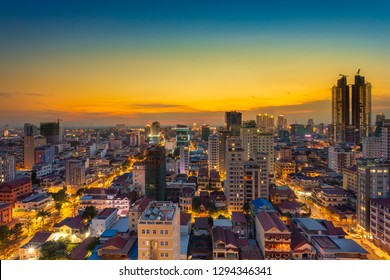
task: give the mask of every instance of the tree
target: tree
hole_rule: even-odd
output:
[[[65,189],[62,189],[56,193],[53,193],[51,194],[54,201],[56,202],[63,203],[67,202],[68,195],[67,194]]]
[[[67,251],[67,245],[70,241],[68,239],[60,238],[56,241],[54,241],[54,240],[46,242],[41,246],[40,251],[40,258],[38,259],[45,260],[61,260],[66,259]]]
[[[193,196],[192,203],[192,211],[194,212],[198,212],[200,211],[201,201],[200,197],[199,196],[195,196],[194,198]]]
[[[250,205],[247,201],[245,204],[244,202],[243,211],[245,214],[249,214],[251,210]]]
[[[87,206],[84,211],[82,215],[84,220],[85,219],[89,221],[88,222],[92,220],[97,214],[97,211],[95,207],[93,206]]]
[[[78,198],[82,197],[85,191],[85,189],[83,188],[81,188],[77,190],[76,193],[76,197],[80,197]]]
[[[36,215],[36,218],[42,218],[42,231],[44,228],[44,221],[45,217],[47,217],[51,216],[51,213],[47,211],[43,210],[45,209],[43,208],[39,210],[38,211]]]
[[[33,224],[32,218],[29,216],[27,216],[23,224],[24,228],[28,229],[27,230],[27,234],[29,235],[30,234],[30,230]]]
[[[21,236],[23,232],[23,225],[22,223],[18,223],[16,224],[15,224],[13,228],[10,231],[10,237],[14,240],[18,240]]]
[[[1,255],[3,255],[5,260],[7,257],[7,255],[12,242],[11,241],[11,232],[9,228],[10,227],[3,225],[5,226],[0,226],[0,249]]]
[[[98,237],[96,237],[86,246],[86,250],[90,252],[92,252],[95,248],[100,242]]]

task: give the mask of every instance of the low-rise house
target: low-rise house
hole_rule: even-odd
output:
[[[79,246],[72,250],[68,257],[69,259],[74,260],[84,260],[88,257],[89,253],[87,249],[88,245],[92,243],[94,241],[94,237],[88,237],[82,241]]]
[[[312,245],[307,241],[299,230],[295,229],[292,231],[291,240],[291,246],[290,244],[292,255],[292,259],[297,260],[311,260],[316,258],[316,252]]]
[[[233,232],[236,234],[241,238],[248,238],[248,223],[243,212],[232,212],[232,216]]]
[[[33,192],[31,178],[27,177],[25,177],[20,179],[5,183],[0,184],[0,201],[7,202],[9,202],[13,204],[17,201],[18,198],[29,194]]]
[[[197,236],[203,235],[207,235],[210,233],[210,229],[209,220],[207,217],[197,217],[199,218],[195,218],[194,229],[194,235]]]
[[[54,239],[56,233],[44,231],[40,231],[35,234],[29,241],[29,242],[19,248],[19,254],[20,260],[35,260],[39,259],[40,255],[40,247],[46,242]]]
[[[60,222],[53,225],[53,231],[59,233],[62,237],[67,238],[72,242],[80,242],[86,238],[87,230],[87,226],[84,219],[83,219],[82,215],[79,215],[75,217],[69,217],[65,219]]]
[[[118,217],[117,216],[118,209],[116,208],[107,208],[102,211],[99,215],[92,219],[92,222],[90,228],[91,236],[93,236],[97,237],[103,232],[107,229],[111,228],[113,224],[117,221]]]
[[[299,215],[301,214],[302,208],[300,204],[296,201],[287,201],[280,203],[278,206],[280,213],[285,215],[288,214],[293,215],[291,216]]]
[[[264,259],[262,255],[261,254],[260,250],[256,243],[256,240],[252,239],[248,239],[242,238],[244,239],[238,239],[239,248],[240,256],[240,260],[262,260]]]
[[[366,259],[369,253],[352,239],[337,238],[333,238],[328,236],[316,236],[312,238],[312,243],[317,252],[317,259],[331,260],[334,259]]]
[[[213,227],[222,227],[226,229],[232,230],[233,229],[233,225],[231,220],[230,219],[226,219],[222,218],[220,219],[218,218],[213,220]]]
[[[231,230],[218,226],[213,228],[212,233],[213,257],[214,260],[239,260],[239,246],[236,238],[234,234]]]
[[[41,178],[40,185],[44,190],[52,192],[57,192],[61,189],[63,188],[61,177],[61,176],[55,174],[51,174]]]
[[[283,202],[289,201],[293,201],[297,198],[293,190],[291,189],[287,186],[277,186],[270,189],[270,201],[275,205],[279,204]]]
[[[132,247],[136,241],[136,237],[126,236],[116,236],[108,240],[97,250],[98,252],[98,256],[99,256],[104,259],[128,259],[128,255]]]
[[[195,194],[195,189],[191,187],[186,187],[182,188],[179,199],[179,206],[181,210],[181,211],[188,212],[192,211],[192,200]]]
[[[294,227],[298,228],[303,235],[306,240],[311,243],[313,237],[318,236],[327,236],[337,238],[343,238],[347,235],[341,227],[335,227],[332,222],[324,220],[318,220],[311,218],[297,218],[292,220]]]
[[[255,220],[256,230],[256,239],[258,243],[263,256],[266,260],[279,259],[291,259],[291,253],[290,249],[291,239],[291,233],[286,226],[281,220],[275,213],[270,213],[262,211],[257,215]]]
[[[209,197],[210,201],[214,204],[217,209],[226,209],[227,205],[227,199],[225,193],[222,191],[212,191],[211,193],[210,191]]]
[[[51,201],[52,203],[52,196],[46,193],[36,193],[27,196],[21,197],[16,201],[15,205],[15,209],[26,211],[28,211],[45,208]]]
[[[257,198],[250,203],[251,212],[253,216],[256,216],[258,213],[263,212],[271,212],[269,213],[275,212],[275,210],[272,204],[267,200],[261,198]]]
[[[7,224],[11,222],[13,218],[12,211],[12,203],[0,202],[0,226],[6,225]]]
[[[346,205],[348,202],[348,192],[347,192],[343,189],[339,187],[323,187],[325,188],[313,189],[313,195],[318,203],[324,207],[337,206]]]

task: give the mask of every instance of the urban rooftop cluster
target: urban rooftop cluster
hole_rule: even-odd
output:
[[[352,86],[343,74],[332,89],[332,123],[328,125],[309,119],[306,124],[289,123],[285,117],[259,114],[252,120],[243,120],[241,111],[225,112],[225,126],[191,125],[162,126],[158,120],[142,128],[133,128],[121,123],[111,128],[64,129],[60,121],[41,123],[39,127],[28,122],[20,129],[8,126],[1,128],[0,153],[0,258],[5,259],[33,260],[38,259],[103,260],[108,259],[151,260],[181,259],[186,260],[209,259],[259,260],[356,259],[390,259],[390,199],[389,195],[390,151],[390,120],[383,114],[377,115],[374,124],[371,118],[371,86],[358,71]]]

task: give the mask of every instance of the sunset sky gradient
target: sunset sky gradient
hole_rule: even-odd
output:
[[[308,118],[314,118],[315,123],[330,122],[330,108],[331,88],[336,82],[340,73],[348,75],[350,84],[358,68],[372,85],[373,113],[384,112],[390,118],[390,4],[383,1],[197,1],[82,1],[0,1],[0,125],[21,125],[25,122],[37,123],[62,119],[64,126],[95,126],[116,124],[143,125],[158,119],[163,126],[179,123],[196,123],[223,124],[224,111],[242,110],[244,119],[254,119],[257,113],[284,114],[290,122],[306,123]]]

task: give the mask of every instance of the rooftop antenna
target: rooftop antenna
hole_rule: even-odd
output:
[[[360,73],[360,70],[359,68],[356,74],[357,75],[361,74]]]

